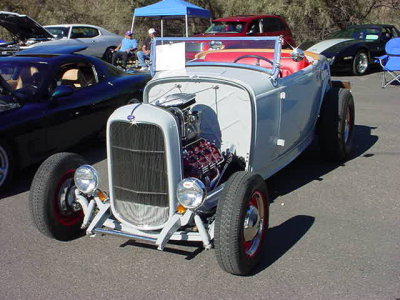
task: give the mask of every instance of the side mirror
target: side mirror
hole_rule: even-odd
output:
[[[298,62],[304,59],[305,55],[303,51],[304,50],[298,49],[300,48],[295,48],[291,53],[291,57],[293,61]]]
[[[69,96],[73,94],[74,90],[71,86],[67,85],[60,85],[62,86],[58,86],[54,91],[51,96],[53,100],[54,99]]]

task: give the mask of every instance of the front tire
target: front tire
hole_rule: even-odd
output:
[[[360,50],[355,56],[353,62],[353,74],[357,76],[361,76],[367,74],[367,72],[369,68],[369,57],[367,52],[363,50]]]
[[[325,96],[324,101],[321,108],[319,128],[319,140],[322,153],[328,160],[342,162],[349,158],[352,149],[354,134],[355,112],[353,96],[348,89],[338,88],[331,88]]]
[[[81,227],[83,216],[83,212],[81,208],[74,203],[74,185],[73,178],[75,169],[87,162],[81,156],[71,153],[58,153],[51,156],[46,160],[42,164],[37,171],[32,182],[29,198],[30,208],[31,213],[34,223],[40,232],[46,236],[55,239],[65,241],[75,239],[83,234]]]
[[[232,175],[226,183],[224,190],[219,201],[216,214],[215,235],[215,251],[217,260],[220,267],[227,272],[236,275],[247,275],[260,262],[266,231],[268,227],[269,213],[268,193],[266,185],[261,176],[242,171]]]
[[[7,188],[8,184],[10,183],[13,177],[15,167],[11,149],[7,143],[3,141],[0,141],[0,191],[2,191]]]

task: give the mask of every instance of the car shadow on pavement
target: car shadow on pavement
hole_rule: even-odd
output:
[[[196,242],[174,241],[170,241],[163,250],[164,252],[176,254],[184,256],[186,260],[190,260],[194,258],[204,250],[202,242]],[[157,246],[143,242],[134,240],[129,240],[126,242],[119,246],[122,247],[131,246],[143,248],[150,249],[157,251]],[[185,250],[189,248],[193,249],[193,251]]]
[[[271,204],[277,198],[292,192],[301,187],[315,180],[322,181],[324,175],[339,167],[345,166],[347,162],[343,163],[331,162],[324,160],[320,153],[318,143],[316,140],[309,148],[290,164],[279,172],[268,179],[267,183],[269,190]],[[373,156],[373,153],[368,152],[371,147],[378,141],[378,136],[373,135],[373,130],[377,128],[363,125],[355,125],[354,132],[353,150],[348,161],[358,158],[368,158]]]
[[[21,170],[15,174],[15,178],[11,184],[4,192],[0,193],[0,200],[9,197],[25,192],[29,190],[34,176],[41,163],[38,163]],[[97,141],[91,138],[86,141],[66,151],[79,154],[83,156],[87,160],[89,164],[94,164],[106,158],[106,143]],[[97,147],[93,147],[94,144]]]
[[[281,257],[299,241],[307,232],[313,224],[315,219],[314,217],[305,215],[300,215],[293,217],[283,223],[268,230],[266,234],[266,241],[263,250],[263,257],[260,263],[253,271],[250,275],[254,275],[266,269]]]
[[[325,161],[319,152],[318,142],[316,141],[310,146],[311,147],[285,168],[267,180],[271,203],[279,197],[290,193],[315,180],[322,181],[324,175],[339,167],[343,167],[347,163],[334,163]],[[315,219],[311,216],[298,215],[286,221],[280,225],[269,229],[267,233],[267,239],[264,252],[264,258],[259,267],[255,269],[252,275],[258,273],[267,268],[280,258],[302,238],[313,224]],[[367,159],[374,156],[373,152],[368,152],[371,148],[378,140],[378,136],[373,135],[373,130],[377,128],[363,125],[355,125],[354,130],[355,136],[354,140],[353,151],[348,161],[355,159]]]

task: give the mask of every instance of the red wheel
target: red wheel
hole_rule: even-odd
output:
[[[64,241],[73,239],[82,235],[83,231],[81,225],[84,215],[79,204],[75,200],[75,189],[73,177],[76,168],[86,163],[84,159],[78,155],[70,153],[59,153],[50,157],[40,166],[33,179],[30,192],[30,207],[33,220],[38,230],[48,237]]]
[[[261,176],[252,174],[247,172],[237,172],[231,176],[225,184],[225,187],[218,204],[216,215],[215,228],[215,248],[217,260],[221,268],[230,273],[238,275],[247,275],[258,264],[262,256],[262,250],[265,239],[268,226],[269,209],[267,188],[265,183]]]
[[[55,193],[53,199],[53,204],[54,216],[57,221],[61,224],[65,226],[73,226],[78,223],[81,224],[84,215],[81,209],[75,202],[74,187],[74,182],[73,177],[76,169],[70,169],[62,176],[56,186]]]
[[[261,243],[264,239],[265,233],[266,231],[264,230],[266,219],[266,207],[267,209],[266,201],[266,197],[259,191],[255,191],[251,197],[249,202],[247,203],[247,207],[243,225],[243,252],[250,257],[255,256],[260,250]]]

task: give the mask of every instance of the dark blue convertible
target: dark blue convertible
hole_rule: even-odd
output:
[[[6,185],[15,171],[45,158],[51,154],[70,147],[86,138],[99,133],[105,126],[108,116],[118,107],[133,101],[141,100],[142,90],[150,77],[147,73],[126,74],[113,66],[98,59],[73,53],[82,49],[78,47],[66,47],[62,48],[50,47],[38,47],[31,50],[22,51],[16,56],[0,58],[0,190]],[[52,54],[47,52],[54,52],[62,54]]]

